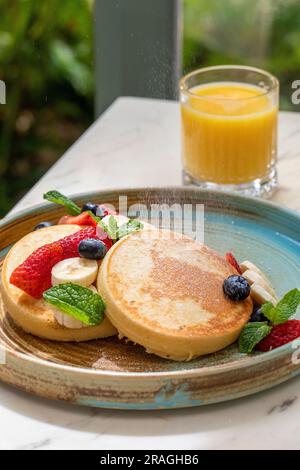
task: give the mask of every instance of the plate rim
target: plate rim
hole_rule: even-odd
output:
[[[123,377],[137,379],[170,379],[199,377],[225,373],[233,370],[237,371],[249,367],[254,367],[259,364],[263,364],[274,359],[280,360],[286,356],[292,346],[290,342],[278,348],[266,353],[259,354],[239,363],[234,362],[210,366],[198,367],[180,370],[160,371],[138,372],[104,371],[100,369],[91,369],[91,368],[60,364],[40,358],[25,354],[14,349],[7,348],[6,353],[11,355],[21,360],[56,370],[60,369],[66,372],[72,372],[100,378]],[[193,193],[200,196],[207,194],[212,196],[216,199],[228,199],[251,203],[259,207],[270,207],[276,212],[286,215],[300,223],[300,213],[291,209],[284,207],[272,201],[260,199],[252,196],[247,196],[227,191],[218,191],[186,186],[161,186],[152,187],[126,187],[88,191],[67,195],[75,201],[87,198],[95,198],[104,194],[114,194],[146,192],[168,192]],[[0,221],[0,230],[7,225],[18,221],[18,219],[25,216],[29,216],[33,213],[43,212],[55,206],[51,203],[40,203],[25,208],[13,214],[8,214],[5,218]]]

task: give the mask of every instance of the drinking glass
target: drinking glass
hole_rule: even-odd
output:
[[[277,158],[277,127],[279,84],[277,79],[266,71],[251,67],[230,65],[203,68],[190,73],[180,80],[180,90],[182,133],[182,146],[183,178],[184,184],[191,184],[210,189],[235,191],[256,196],[269,196],[277,186],[276,162]]]

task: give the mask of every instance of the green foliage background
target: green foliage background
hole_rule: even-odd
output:
[[[0,105],[0,215],[4,215],[13,204],[79,136],[93,120],[93,96],[94,92],[93,73],[93,63],[92,2],[88,0],[0,0],[0,79],[5,81],[7,90],[6,105]]]
[[[184,71],[188,71],[203,65],[241,64],[255,66],[266,69],[276,75],[280,79],[281,93],[281,109],[292,111],[299,111],[299,107],[291,104],[291,84],[293,80],[300,79],[300,0],[184,0],[184,38],[183,59]]]
[[[93,121],[94,80],[93,49],[93,0],[0,0],[0,79],[5,81],[7,88],[7,105],[0,105],[0,216],[5,214],[18,198],[22,196],[80,135]],[[183,58],[184,72],[203,66],[230,63],[246,64],[262,67],[276,74],[281,82],[281,109],[293,110],[290,98],[292,81],[300,78],[300,0],[184,0],[184,37]]]

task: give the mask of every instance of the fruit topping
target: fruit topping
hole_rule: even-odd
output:
[[[243,273],[248,270],[255,271],[260,275],[265,278],[265,276],[263,272],[253,263],[247,260],[246,260],[241,263],[240,262],[240,266],[242,273]]]
[[[261,351],[268,351],[278,347],[300,337],[300,320],[289,320],[295,314],[300,303],[300,291],[296,288],[285,294],[281,300],[275,304],[268,302],[262,305],[258,311],[253,314],[250,320],[244,327],[239,338],[239,350],[243,353],[250,353],[256,347]]]
[[[260,307],[255,309],[254,310],[251,316],[249,321],[252,322],[263,322],[267,321],[267,319],[262,312],[261,308]]]
[[[78,257],[78,247],[80,242],[86,238],[97,238],[96,229],[93,227],[88,227],[63,238],[58,241],[43,246],[36,250],[19,266],[12,272],[10,279],[11,283],[36,299],[41,298],[43,292],[51,287],[51,271],[54,265],[65,259]],[[112,240],[105,238],[104,242],[109,250],[112,245]]]
[[[82,240],[79,244],[78,250],[79,254],[82,258],[84,258],[92,260],[98,260],[104,258],[107,252],[107,247],[103,241],[91,238],[87,238],[89,239]]]
[[[270,351],[281,346],[290,342],[300,337],[300,320],[289,320],[284,323],[274,326],[271,332],[264,338],[258,343],[257,348],[258,350],[263,352]]]
[[[95,220],[89,212],[84,212],[79,215],[75,216],[65,216],[64,219],[63,223],[66,224],[72,224],[82,226],[89,226],[96,227],[97,225],[97,220]]]
[[[242,262],[240,266],[243,273],[243,277],[247,280],[251,287],[250,294],[253,299],[260,305],[266,302],[276,303],[278,299],[274,290],[271,284],[265,275],[256,265],[251,262],[246,260],[247,261]]]
[[[231,252],[227,252],[225,256],[227,261],[236,269],[239,274],[243,274],[242,273],[240,266],[238,262],[234,256]]]
[[[72,283],[80,285],[86,287],[90,286],[96,279],[98,271],[98,263],[94,260],[77,257],[78,258],[71,258],[63,260],[58,263],[52,268],[51,277],[52,286],[71,282]]]
[[[80,230],[61,239],[59,241],[63,249],[64,255],[63,259],[78,257],[78,248],[80,241],[86,238],[97,238],[96,228],[92,227],[87,227]]]
[[[267,302],[277,303],[277,296],[272,294],[263,287],[262,287],[260,283],[256,282],[251,285],[250,294],[254,301],[261,305]]]
[[[47,221],[42,221],[44,222],[40,222],[38,225],[37,224],[33,230],[34,231],[36,231],[43,228],[49,227],[53,225],[51,222]]]
[[[246,299],[250,293],[250,286],[247,280],[243,276],[237,275],[231,275],[224,281],[223,286],[224,293],[233,301],[242,301]]]
[[[88,211],[92,212],[96,217],[97,214],[98,204],[93,203],[89,202],[82,206],[81,212],[85,212]]]
[[[59,242],[54,242],[41,247],[35,251],[19,266],[12,272],[10,279],[10,283],[19,288],[31,296],[37,299],[41,298],[44,291],[48,289],[51,285],[51,270],[53,266],[63,259],[63,248]]]

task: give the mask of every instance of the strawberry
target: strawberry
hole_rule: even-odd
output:
[[[79,256],[78,249],[79,243],[86,238],[94,238],[99,239],[95,227],[87,227],[83,229],[52,243],[43,246],[36,250],[19,266],[12,272],[10,279],[11,283],[33,297],[37,299],[41,298],[44,291],[51,287],[51,273],[53,266],[62,260]],[[106,237],[102,241],[106,244],[107,249],[111,248],[112,242],[111,238]]]
[[[51,287],[51,271],[53,266],[63,259],[63,248],[59,242],[54,242],[43,246],[36,250],[18,267],[12,272],[10,279],[10,283],[19,288],[31,296],[37,299],[41,297],[44,291]]]
[[[87,227],[80,230],[59,240],[59,242],[63,250],[64,259],[71,258],[79,256],[78,249],[79,243],[83,240],[87,238],[98,238],[96,232],[96,227]]]
[[[82,226],[90,226],[95,227],[97,226],[97,222],[88,212],[84,212],[76,216],[64,216],[60,219],[59,224],[72,224]]]
[[[272,350],[292,341],[300,337],[300,320],[289,320],[281,324],[275,325],[272,330],[271,333],[264,338],[258,343],[257,348],[259,351],[266,352]]]
[[[239,274],[242,274],[242,272],[238,262],[234,256],[231,252],[227,252],[225,256],[227,261],[236,269]]]

